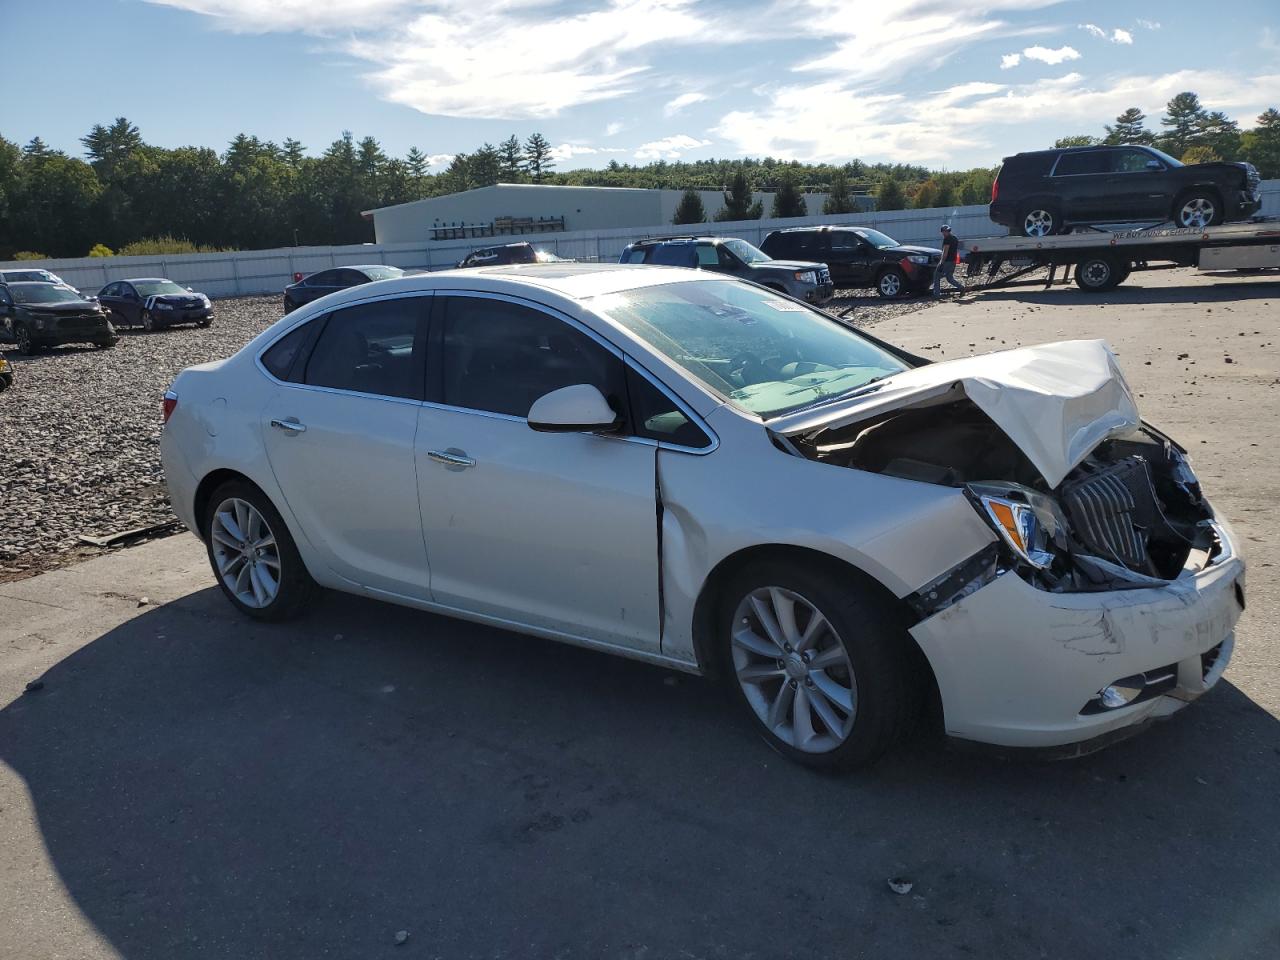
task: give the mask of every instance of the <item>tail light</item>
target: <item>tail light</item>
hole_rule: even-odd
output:
[[[162,425],[167,423],[178,404],[178,395],[174,392],[170,390],[165,392],[162,403]]]
[[[303,277],[303,272],[293,272],[293,282],[297,283],[302,281]]]
[[[991,191],[991,202],[995,202],[998,198],[998,179],[993,180]]]

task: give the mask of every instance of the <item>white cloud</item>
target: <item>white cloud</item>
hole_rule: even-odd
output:
[[[1111,35],[1112,42],[1120,44],[1129,45],[1133,44],[1133,38],[1131,33],[1120,28],[1116,28]]]
[[[447,168],[453,161],[455,154],[432,154],[426,156],[426,163],[429,168]]]
[[[1116,44],[1129,45],[1133,44],[1133,36],[1131,32],[1121,28],[1114,28],[1109,35],[1106,30],[1092,23],[1078,24],[1080,29],[1084,30],[1096,38],[1106,40]],[[1138,25],[1148,29],[1159,29],[1160,25],[1151,21],[1138,20]]]
[[[557,162],[567,161],[578,156],[587,156],[601,154],[624,153],[624,148],[614,148],[596,147],[579,142],[566,142],[552,148],[550,153],[553,160]]]
[[[618,134],[625,128],[623,123],[618,121],[614,121],[607,124],[604,133],[605,137],[612,137]]]
[[[711,141],[698,139],[684,134],[678,134],[642,144],[635,149],[635,158],[639,160],[677,159],[690,150],[710,145]]]
[[[1247,76],[1221,71],[1184,70],[1161,75],[1132,75],[1090,80],[1075,72],[1016,85],[965,83],[925,97],[905,97],[897,94],[867,95],[855,85],[829,82],[769,89],[764,109],[734,111],[724,116],[713,133],[749,155],[838,162],[852,157],[924,164],[955,165],[957,155],[978,150],[1031,149],[1048,145],[1021,135],[1017,129],[1049,119],[1065,127],[1097,124],[1097,118],[1114,116],[1137,102],[1164,102],[1181,90],[1195,89],[1205,102],[1236,113],[1264,109],[1261,92],[1280,88],[1280,75]],[[936,109],[939,102],[948,104],[944,110]]]
[[[1001,56],[1000,69],[1005,70],[1018,66],[1021,61],[1021,54],[1017,53],[1012,53]]]
[[[1161,24],[1158,22],[1140,18],[1136,20],[1136,24],[1141,28],[1154,31],[1161,29]]]
[[[353,23],[376,22],[415,6],[415,0],[268,0],[146,0],[152,4],[173,7],[211,17],[220,28],[244,33],[293,32],[303,31],[317,33],[330,29],[349,30]]]
[[[1080,29],[1084,30],[1093,36],[1100,39],[1107,39],[1107,32],[1095,24],[1089,23],[1079,25]]]
[[[707,95],[700,92],[690,92],[679,95],[664,105],[663,111],[666,116],[672,116],[679,112],[686,107],[709,99]]]
[[[1072,47],[1065,45],[1059,48],[1052,49],[1041,46],[1032,46],[1023,50],[1023,55],[1030,60],[1036,60],[1052,66],[1066,61],[1080,60],[1081,54]]]

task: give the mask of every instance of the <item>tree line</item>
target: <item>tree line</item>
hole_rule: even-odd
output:
[[[717,220],[758,219],[766,213],[754,193],[772,191],[771,217],[845,213],[857,209],[857,196],[871,196],[880,210],[987,203],[996,168],[944,172],[910,164],[803,163],[766,157],[630,164],[614,160],[603,168],[559,171],[551,144],[540,132],[455,155],[443,171],[432,173],[427,154],[413,146],[404,157],[389,156],[373,136],[357,139],[347,131],[316,156],[292,137],[280,143],[241,133],[220,153],[209,147],[162,148],[145,142],[137,126],[122,117],[107,125],[97,124],[82,139],[84,158],[50,148],[37,136],[23,147],[0,136],[0,257],[172,252],[360,243],[372,239],[372,225],[360,216],[364,210],[506,182],[524,182],[685,190],[676,223],[698,223],[708,219],[696,190],[724,190],[725,204]],[[1128,108],[1098,135],[1086,134],[1061,138],[1056,146],[1129,143],[1152,144],[1189,163],[1215,159],[1251,161],[1265,178],[1280,178],[1280,112],[1269,108],[1248,131],[1221,112],[1206,109],[1195,94],[1187,91],[1171,98],[1155,132],[1140,107]],[[821,211],[807,209],[804,195],[817,191],[828,195]]]

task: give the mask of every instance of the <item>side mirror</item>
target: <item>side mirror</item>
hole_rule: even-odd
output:
[[[611,408],[603,394],[594,386],[586,384],[576,384],[557,389],[539,398],[530,408],[527,420],[531,429],[541,432],[597,432],[617,429],[620,425],[618,414]]]

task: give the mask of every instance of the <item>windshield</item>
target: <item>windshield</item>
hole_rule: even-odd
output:
[[[61,283],[60,278],[50,272],[42,270],[20,270],[16,271],[4,271],[2,275],[4,280],[11,282],[42,282]]]
[[[76,291],[68,286],[43,283],[28,285],[13,286],[9,288],[15,302],[20,303],[56,303],[72,301],[80,301],[84,298]]]
[[[404,272],[402,269],[390,266],[374,266],[363,268],[362,272],[372,281],[374,281],[397,278],[403,276]]]
[[[812,308],[753,285],[732,281],[699,280],[653,286],[590,298],[587,303],[687,370],[718,396],[747,411],[767,418],[828,401],[908,369],[904,363],[832,318]]]
[[[885,249],[899,246],[898,241],[874,229],[859,229],[854,232],[878,249]]]
[[[144,297],[167,295],[190,295],[190,291],[171,280],[158,280],[156,281],[134,281],[133,284],[139,296]]]
[[[760,250],[748,242],[737,238],[722,240],[722,245],[727,248],[742,260],[747,263],[768,262],[771,258]]]
[[[1160,150],[1153,147],[1148,147],[1149,152],[1157,156],[1170,167],[1181,167],[1185,165],[1179,160],[1167,154]]]

